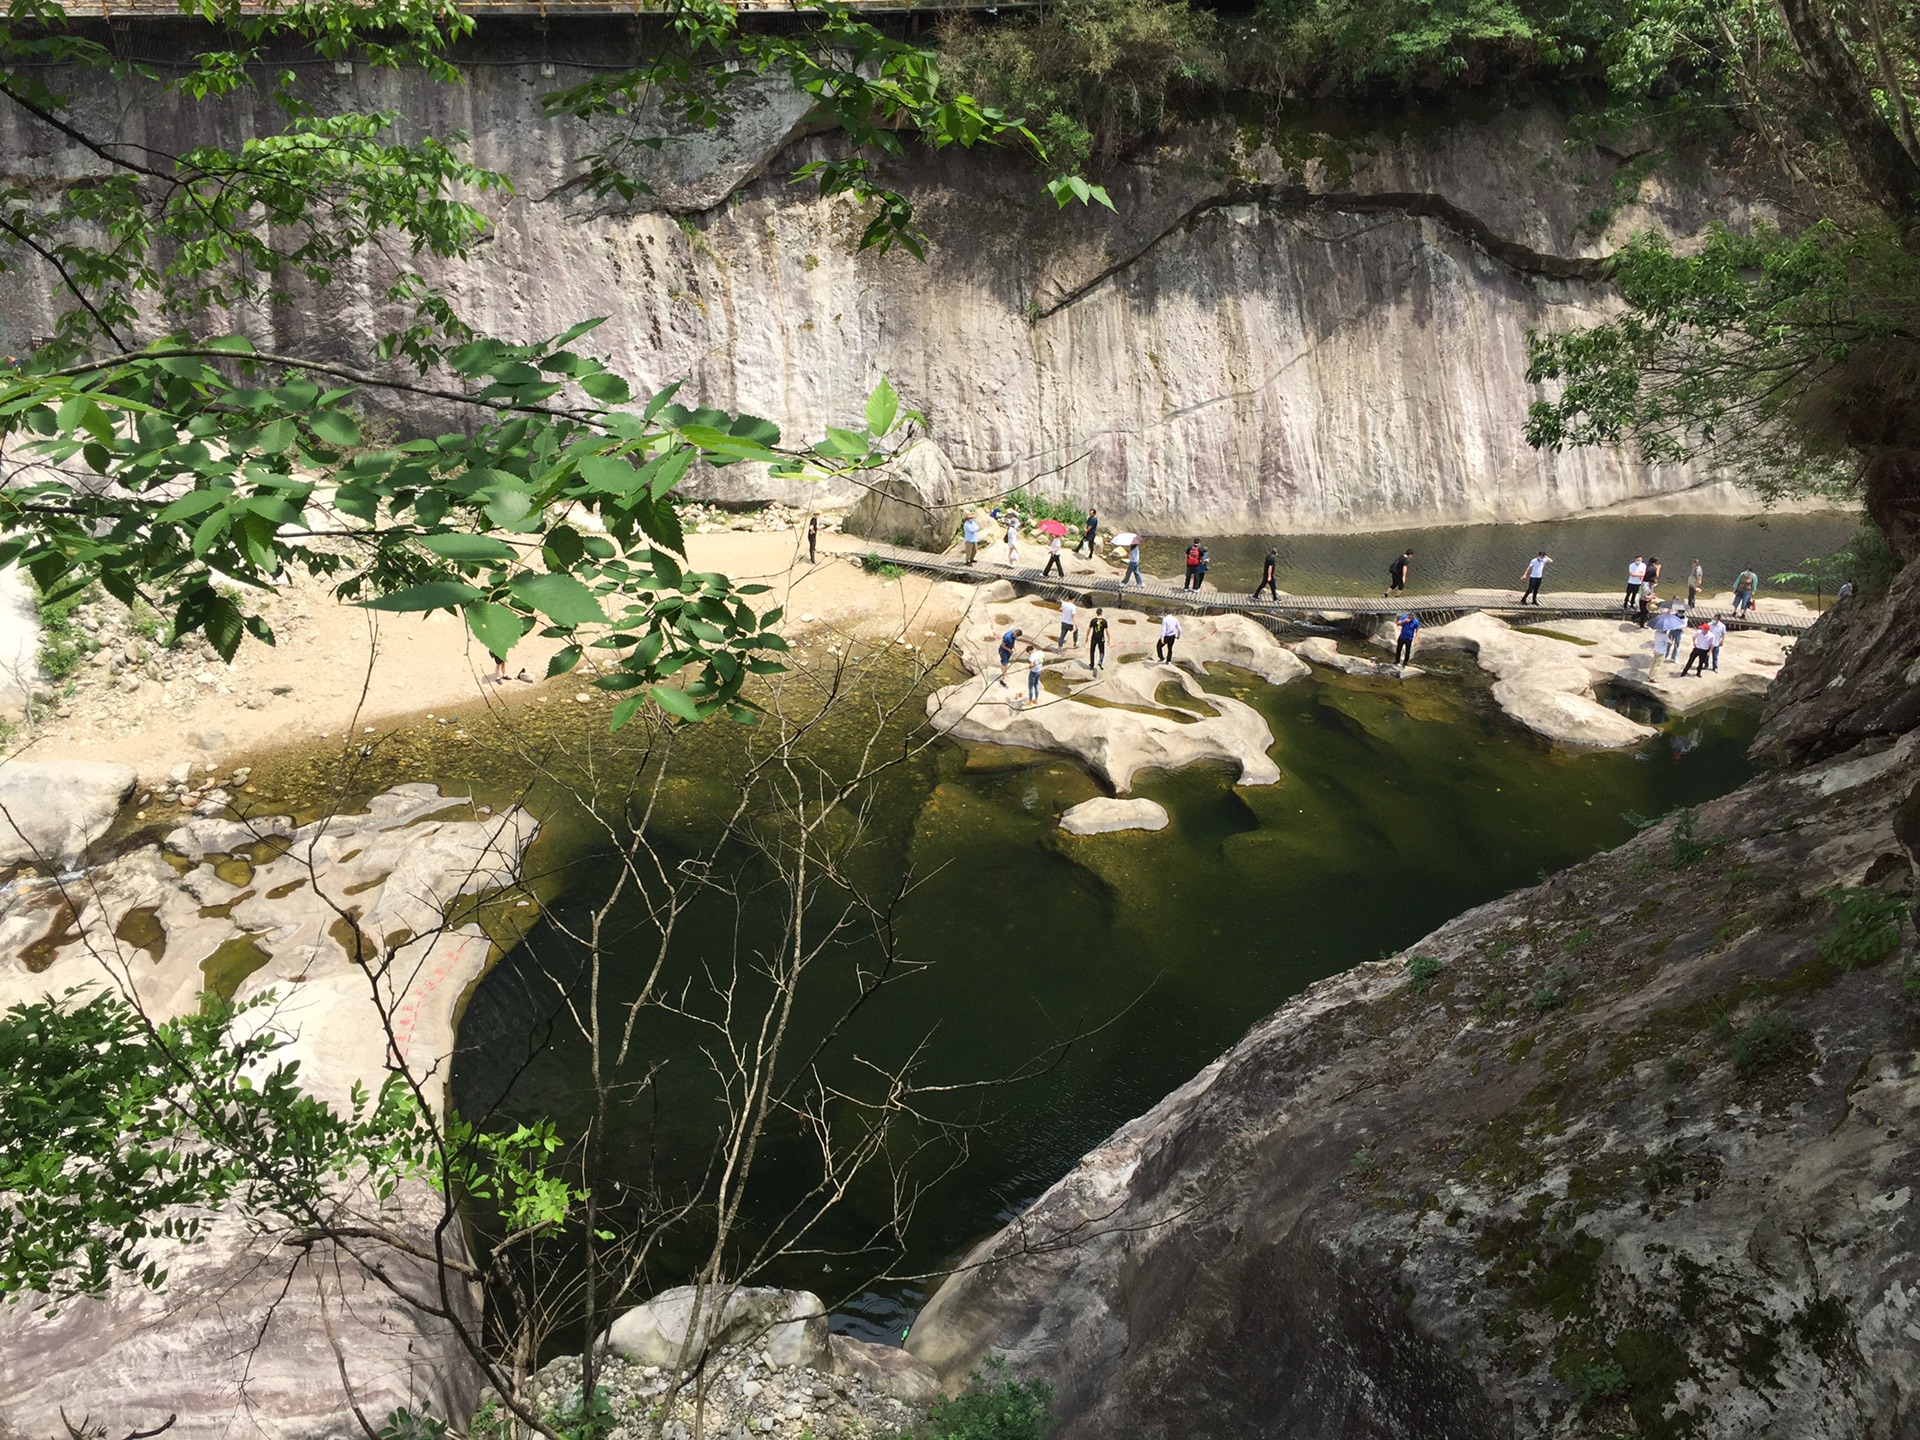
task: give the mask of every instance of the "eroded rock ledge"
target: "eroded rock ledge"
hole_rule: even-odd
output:
[[[1538,886],[1465,914],[1397,957],[1322,982],[1261,1024],[1219,1061],[1117,1134],[965,1263],[916,1321],[910,1347],[952,1383],[990,1351],[1059,1385],[1065,1436],[1544,1436],[1857,1437],[1906,1433],[1920,1387],[1920,1072],[1912,899],[1920,825],[1920,733],[1878,734],[1813,769],[1769,775]],[[1873,940],[1834,903],[1838,888],[1883,896]],[[1874,652],[1874,675],[1915,663],[1911,624],[1904,654]],[[1801,675],[1789,693],[1827,694],[1832,676]],[[1848,664],[1848,650],[1815,648],[1802,663]],[[1873,691],[1878,716],[1905,713]],[[1772,735],[1800,733],[1776,715]]]

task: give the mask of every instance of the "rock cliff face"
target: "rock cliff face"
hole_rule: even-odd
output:
[[[1567,148],[1564,118],[1545,105],[1367,121],[1315,116],[1341,135],[1210,131],[1179,136],[1103,178],[1119,212],[1055,211],[1033,171],[1003,152],[914,155],[899,170],[932,242],[929,261],[857,253],[857,207],[788,184],[790,170],[829,142],[806,136],[804,108],[790,92],[750,88],[726,133],[670,144],[658,154],[652,208],[616,210],[583,199],[574,181],[593,136],[540,116],[539,93],[581,78],[575,64],[608,64],[624,40],[555,24],[552,37],[485,30],[461,88],[365,69],[347,78],[309,70],[315,103],[356,102],[471,135],[474,159],[514,174],[517,189],[475,261],[444,273],[463,312],[497,334],[531,338],[604,314],[596,340],[629,375],[654,384],[683,376],[703,403],[748,408],[804,434],[858,414],[863,393],[884,373],[927,419],[960,493],[933,502],[992,496],[1024,485],[1097,502],[1110,521],[1188,529],[1361,529],[1434,522],[1547,518],[1644,502],[1709,510],[1740,503],[1729,487],[1694,469],[1649,469],[1622,453],[1536,454],[1523,440],[1525,332],[1591,320],[1606,302],[1580,258],[1608,248],[1592,217],[1615,202],[1606,155]],[[390,276],[374,261],[322,304],[297,294],[266,319],[278,339],[364,356],[387,321],[377,300]],[[91,101],[127,139],[173,149],[192,139],[246,134],[253,117],[134,88]],[[1706,170],[1654,183],[1611,221],[1614,236],[1650,223],[1684,235],[1737,206]],[[89,158],[15,111],[0,116],[3,169],[28,181],[85,170]],[[0,299],[0,343],[12,351],[47,327],[47,309],[21,284]],[[721,498],[853,499],[730,470],[705,482]],[[141,37],[148,52],[179,42],[155,30]],[[538,75],[539,53],[556,58],[554,79]]]
[[[1920,1153],[1920,982],[1911,909],[1920,845],[1920,735],[1893,682],[1920,658],[1920,575],[1834,619],[1848,643],[1808,641],[1790,662],[1764,733],[1769,750],[1824,760],[1772,774],[1541,885],[1461,916],[1400,956],[1323,982],[1266,1020],[1213,1066],[1111,1139],[958,1269],[915,1323],[910,1347],[952,1383],[989,1352],[1059,1385],[1065,1436],[1514,1437],[1895,1437],[1920,1435],[1920,1214],[1912,1200]],[[1857,719],[1832,700],[1853,677]]]

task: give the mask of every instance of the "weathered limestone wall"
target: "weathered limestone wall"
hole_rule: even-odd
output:
[[[802,104],[777,88],[746,89],[728,133],[670,144],[656,160],[657,201],[623,210],[588,201],[571,185],[595,136],[539,115],[539,95],[625,53],[619,29],[487,33],[462,88],[362,69],[349,77],[308,69],[315,100],[394,108],[414,123],[471,134],[473,159],[514,174],[517,194],[485,202],[498,227],[473,260],[442,275],[478,325],[515,338],[555,332],[589,315],[608,317],[594,341],[637,380],[686,379],[701,403],[748,408],[800,433],[857,415],[865,391],[884,373],[928,419],[961,493],[969,501],[1024,485],[1097,502],[1110,519],[1151,528],[1317,530],[1555,517],[1634,504],[1713,510],[1750,504],[1700,470],[1646,467],[1622,453],[1536,454],[1524,441],[1526,330],[1591,320],[1605,300],[1594,284],[1516,269],[1444,219],[1306,208],[1293,198],[1224,204],[1236,183],[1262,182],[1358,195],[1435,194],[1498,237],[1553,256],[1594,255],[1612,242],[1582,229],[1612,197],[1606,156],[1566,149],[1564,119],[1545,105],[1351,125],[1315,159],[1288,158],[1295,142],[1219,131],[1183,135],[1105,177],[1119,212],[1055,211],[1031,169],[1003,153],[916,155],[900,171],[933,243],[929,261],[857,253],[858,207],[788,184],[788,173],[829,141],[806,137]],[[364,356],[387,324],[377,300],[390,275],[372,260],[341,300],[287,302],[269,320],[281,342]],[[95,102],[127,138],[171,149],[190,137],[243,134],[253,117],[130,89]],[[1656,182],[1614,221],[1613,237],[1646,223],[1689,234],[1730,202],[1705,169]],[[97,163],[15,111],[0,112],[0,154],[13,174],[67,173]],[[719,498],[852,499],[733,470],[705,481]],[[0,347],[16,349],[48,323],[32,287],[0,295]],[[554,56],[556,76],[542,79],[535,54]]]

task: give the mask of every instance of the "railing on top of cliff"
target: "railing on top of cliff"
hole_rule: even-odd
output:
[[[459,9],[467,13],[543,17],[553,15],[648,15],[662,13],[667,7],[656,0],[456,0]],[[63,7],[69,17],[92,19],[199,19],[197,13],[183,11],[179,0],[64,0]],[[850,9],[864,13],[885,14],[936,13],[957,10],[981,10],[992,14],[1001,8],[1032,8],[1045,0],[844,0]],[[735,0],[735,8],[743,14],[806,14],[812,7],[792,0]],[[257,13],[272,8],[268,4],[242,3],[242,12]]]

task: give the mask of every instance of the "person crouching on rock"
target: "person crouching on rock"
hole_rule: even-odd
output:
[[[1156,648],[1156,659],[1168,663],[1173,662],[1175,646],[1182,633],[1181,625],[1177,616],[1168,613],[1162,620]]]
[[[1016,644],[1023,634],[1022,630],[1016,627],[1008,630],[1000,638],[998,656],[1000,667],[999,684],[1004,686]]]

